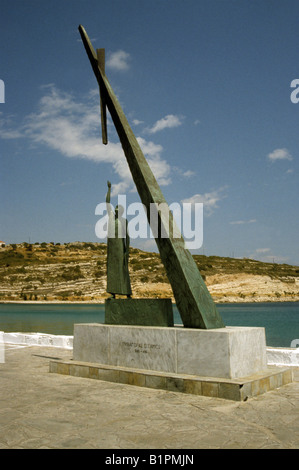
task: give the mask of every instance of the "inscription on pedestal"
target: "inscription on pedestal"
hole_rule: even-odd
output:
[[[171,348],[175,341],[175,328],[146,327],[132,326],[134,327],[124,326],[112,326],[106,325],[110,331],[110,357],[111,363],[128,367],[133,367],[142,369],[157,370],[175,371],[176,366],[175,361],[175,356]]]
[[[130,350],[134,350],[134,352],[138,353],[142,353],[147,354],[154,350],[156,351],[157,350],[161,349],[161,346],[158,344],[144,343],[132,342],[124,341],[120,344],[126,348],[129,348]]]

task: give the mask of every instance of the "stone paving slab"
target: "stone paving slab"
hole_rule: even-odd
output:
[[[49,373],[49,360],[72,360],[72,351],[58,348],[33,346],[25,347],[5,345],[5,362],[0,364],[0,449],[149,449],[299,449],[299,369],[294,369],[294,382],[244,402],[233,402],[219,398],[198,396],[169,391],[159,390],[72,376]]]

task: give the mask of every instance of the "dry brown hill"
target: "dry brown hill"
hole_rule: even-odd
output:
[[[106,291],[106,245],[102,243],[93,243],[78,242],[65,244],[43,243],[10,245],[0,248],[0,301],[74,301],[102,302],[108,295]],[[216,256],[195,255],[194,258],[215,301],[220,302],[267,301],[299,301],[299,267],[274,263],[264,263],[250,259],[225,258]],[[133,294],[136,297],[172,297],[172,292],[159,254],[130,248],[130,271]]]

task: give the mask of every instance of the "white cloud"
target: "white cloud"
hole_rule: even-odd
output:
[[[260,248],[255,250],[257,254],[258,253],[266,253],[272,250],[269,248]]]
[[[183,172],[183,176],[187,178],[194,176],[196,174],[195,172],[191,170],[186,170],[188,171]]]
[[[149,129],[148,128],[148,132],[153,134],[162,130],[166,128],[173,128],[182,125],[182,123],[183,117],[180,117],[176,115],[174,115],[170,114],[159,120]]]
[[[291,161],[293,158],[292,156],[286,148],[280,148],[276,149],[272,152],[267,155],[268,159],[273,162],[279,160],[287,160]]]
[[[122,192],[135,190],[135,186],[124,154],[120,142],[115,143],[110,140],[108,146],[102,145],[100,133],[100,120],[99,99],[95,98],[94,93],[90,92],[82,101],[78,101],[73,95],[60,91],[52,85],[45,87],[47,93],[40,99],[37,110],[26,117],[22,125],[17,130],[12,122],[2,122],[3,126],[0,126],[0,138],[16,138],[27,137],[32,143],[45,145],[68,158],[82,158],[98,163],[107,163],[112,164],[115,173],[120,180],[112,186],[112,195]],[[160,185],[166,185],[170,183],[170,167],[166,161],[161,158],[162,146],[140,137],[137,139],[157,180]],[[115,135],[114,130],[110,133]]]
[[[10,115],[3,117],[4,115],[1,111],[0,114],[0,138],[5,139],[17,139],[23,136],[22,132],[18,129],[15,128],[14,121],[15,116],[14,115]]]
[[[163,148],[160,144],[156,144],[150,141],[146,141],[145,139],[141,137],[137,137],[137,140],[144,154],[150,156],[160,156],[160,154],[163,150]]]
[[[237,225],[248,224],[255,223],[258,221],[255,219],[252,219],[248,220],[243,220],[233,221],[229,223],[232,225]]]
[[[285,256],[275,255],[269,255],[264,257],[263,258],[262,256],[261,261],[265,262],[274,263],[287,263],[289,260],[289,258]]]
[[[180,168],[176,166],[172,167],[172,169],[175,173],[181,177],[188,178],[195,176],[196,174],[197,173],[192,170],[185,170],[185,171]]]
[[[204,214],[205,214],[209,216],[219,207],[217,203],[227,196],[222,192],[228,187],[224,186],[215,191],[209,192],[202,194],[196,194],[188,198],[181,201],[183,203],[191,203],[192,205],[196,203],[203,203]]]
[[[111,53],[108,58],[106,62],[106,67],[112,69],[121,71],[128,70],[129,68],[130,54],[122,50],[118,50],[118,51]]]
[[[92,102],[88,99],[84,102],[78,102],[72,95],[60,91],[53,87],[51,87],[47,94],[40,99],[38,111],[31,114],[26,118],[23,127],[23,134],[34,142],[44,144],[58,151],[65,156],[70,157],[84,158],[97,162],[112,162],[113,165],[121,158],[122,152],[120,144],[111,143],[108,147],[102,145],[99,137],[100,119],[99,107],[93,99]]]
[[[1,120],[0,125],[0,137],[3,139],[16,139],[22,137],[22,133],[18,130],[9,129],[5,129],[4,127],[6,123],[5,120]]]
[[[263,262],[270,263],[283,263],[287,262],[290,258],[283,256],[279,255],[271,254],[271,249],[269,248],[257,248],[259,249],[255,249],[254,253],[250,254],[249,257],[250,258],[254,259],[258,259]]]
[[[166,161],[161,159],[160,155],[163,149],[161,145],[148,141],[141,137],[137,137],[137,140],[140,146],[142,151],[147,158],[147,161],[157,180],[160,185],[163,186],[170,184],[170,170],[171,170],[169,165]]]

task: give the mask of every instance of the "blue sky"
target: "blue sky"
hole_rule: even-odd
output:
[[[95,48],[106,48],[106,74],[157,178],[168,203],[185,201],[204,202],[203,246],[195,252],[210,255],[245,257],[299,265],[298,235],[299,103],[291,102],[291,81],[299,79],[298,30],[299,3],[295,1],[165,0],[8,0],[1,0],[1,23],[0,78],[5,83],[5,103],[0,103],[1,207],[0,239],[7,243],[38,242],[101,241],[95,235],[96,206],[105,200],[107,179],[112,182],[114,199],[117,192],[127,195],[127,202],[139,202],[113,124],[108,120],[109,146],[101,145],[99,99],[97,85],[78,32],[78,24],[84,26]],[[150,250],[156,249],[150,239],[145,243],[137,240],[131,244]]]

